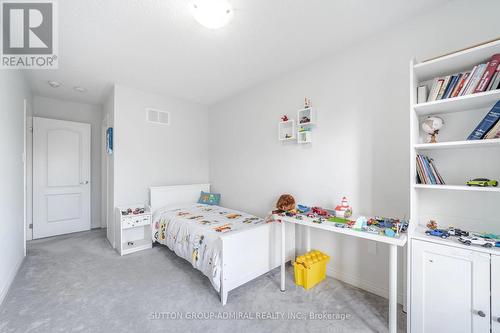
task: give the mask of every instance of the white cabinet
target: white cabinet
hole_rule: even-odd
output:
[[[128,254],[147,249],[152,248],[152,217],[149,206],[140,204],[126,207],[117,207],[115,212],[118,233],[117,234],[116,245],[118,252],[122,255]],[[128,209],[132,210],[142,208],[145,210],[141,213],[127,213]]]
[[[413,240],[412,245],[411,294],[411,333],[433,333],[452,332],[456,333],[483,332],[490,332],[490,258],[489,254],[452,247],[418,240]]]
[[[500,333],[500,256],[492,255],[491,258],[491,323],[492,333]]]

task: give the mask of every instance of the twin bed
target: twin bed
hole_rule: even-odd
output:
[[[197,203],[201,192],[210,192],[210,184],[189,185],[154,187],[150,188],[150,204],[153,215],[153,241],[165,245],[179,256],[190,262],[196,268],[209,278],[215,290],[219,292],[222,304],[225,305],[230,291],[281,265],[281,237],[277,223],[267,223],[264,219],[242,212],[218,206],[201,204]],[[294,244],[294,231],[290,230],[286,235],[287,239],[286,244]],[[287,260],[293,259],[294,253],[294,246],[289,246],[286,251]]]

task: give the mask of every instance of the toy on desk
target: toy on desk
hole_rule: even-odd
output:
[[[312,212],[320,216],[329,216],[329,215],[328,211],[320,207],[313,207],[312,210]]]
[[[349,205],[347,200],[346,197],[343,197],[340,205],[337,205],[335,209],[335,213],[336,217],[338,217],[349,218],[351,215],[352,217],[352,207],[350,206]]]
[[[279,197],[279,198],[276,204],[276,206],[277,210],[272,212],[275,213],[284,213],[292,211],[295,211],[295,200],[293,196],[289,194],[284,194]]]
[[[286,114],[281,116],[281,121],[283,122],[287,122],[289,119],[287,115]]]
[[[302,205],[298,204],[300,205],[297,205],[297,209],[298,213],[302,213],[301,214],[309,212],[311,209],[310,207]]]
[[[497,187],[498,185],[498,181],[496,180],[492,180],[485,178],[476,178],[466,182],[467,187],[468,186],[483,187]]]
[[[352,228],[358,230],[362,230],[367,227],[367,223],[368,221],[366,217],[362,216],[361,216],[357,218]]]

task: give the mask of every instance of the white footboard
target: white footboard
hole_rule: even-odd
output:
[[[222,246],[222,262],[221,289],[220,293],[222,304],[225,305],[227,300],[228,292],[262,275],[279,266],[281,262],[281,244],[280,223],[269,223],[252,229],[239,232],[229,233],[225,235],[221,236]],[[287,261],[294,259],[295,239],[295,235],[294,228],[287,228],[286,241],[286,254]]]

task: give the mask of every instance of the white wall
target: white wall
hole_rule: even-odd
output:
[[[0,70],[0,154],[1,158],[0,169],[0,210],[2,214],[2,220],[0,224],[0,304],[1,304],[16,273],[21,264],[24,257],[24,171],[23,163],[24,145],[24,98],[30,102],[31,94],[24,77],[20,71]]]
[[[209,162],[208,151],[208,116],[206,107],[172,98],[148,93],[116,84],[114,91],[114,136],[115,140],[114,161],[114,206],[149,202],[148,187],[153,186],[199,183],[207,182],[209,178],[208,166]],[[170,127],[146,122],[146,108],[152,108],[170,112],[171,120]]]
[[[34,96],[33,101],[33,116],[86,123],[91,124],[91,218],[91,228],[98,228],[105,225],[105,221],[101,221],[101,137],[102,109],[101,105],[95,105],[71,102],[62,100],[38,96]]]
[[[356,214],[369,214],[391,216],[409,216],[409,62],[412,57],[422,60],[500,36],[499,14],[500,2],[491,0],[479,1],[454,1],[372,38],[353,45],[342,52],[265,83],[210,108],[210,179],[216,191],[222,193],[222,205],[247,211],[263,216],[273,207],[280,193],[292,193],[300,203],[333,207],[343,195],[347,196]],[[333,259],[330,264],[329,274],[381,295],[387,296],[388,249],[384,246],[323,232],[313,232],[312,245],[329,253]],[[282,113],[296,119],[296,110],[302,107],[304,96],[312,97],[313,106],[318,110],[318,124],[314,132],[312,146],[277,142],[277,124]],[[400,288],[402,284],[402,269],[399,273]]]

